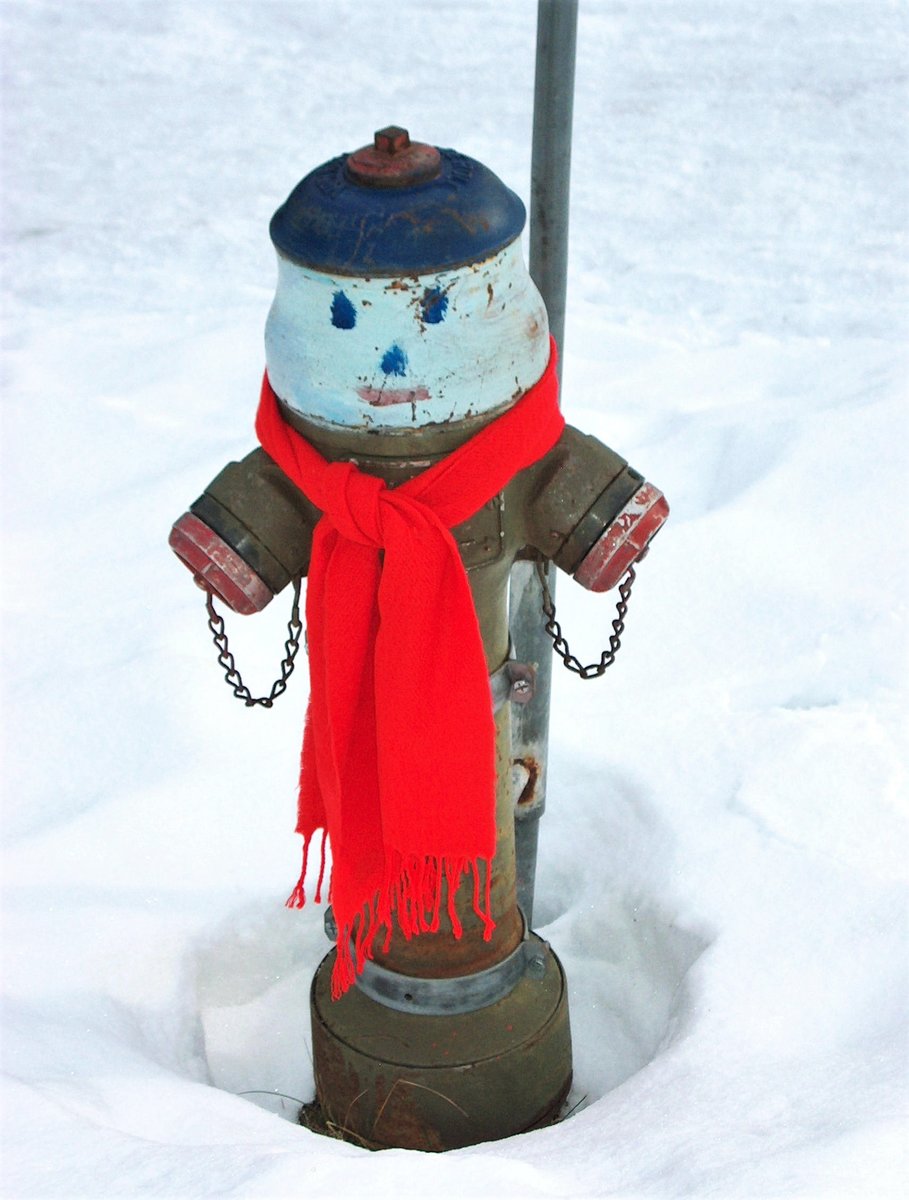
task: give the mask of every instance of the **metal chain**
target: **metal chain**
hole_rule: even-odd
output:
[[[286,691],[288,681],[294,669],[303,627],[299,610],[301,578],[294,580],[293,601],[280,677],[275,681],[268,696],[254,697],[243,680],[230,649],[223,618],[215,609],[212,591],[205,592],[208,623],[218,654],[218,661],[225,673],[225,680],[236,697],[248,707],[259,706],[270,708],[278,697]],[[565,667],[583,679],[600,678],[613,663],[620,648],[629,599],[636,576],[632,565],[618,587],[620,598],[616,606],[617,617],[612,621],[613,632],[610,637],[608,649],[602,651],[599,661],[586,666],[572,653],[556,616],[555,605],[547,583],[544,565],[538,560],[536,567],[541,587],[543,612],[547,619],[544,628],[552,640],[554,652],[561,658]]]
[[[209,589],[206,593],[206,607],[208,614],[208,625],[218,652],[218,661],[225,672],[225,679],[236,697],[244,702],[247,707],[259,706],[270,708],[287,687],[287,683],[294,669],[295,661],[300,645],[300,635],[303,629],[299,608],[301,581],[299,577],[294,580],[294,590],[291,616],[287,626],[288,636],[284,644],[286,655],[281,664],[281,675],[274,683],[268,696],[254,697],[242,679],[229,646],[223,618],[214,608],[213,595]]]
[[[617,616],[612,622],[613,633],[609,640],[609,648],[601,652],[600,661],[584,666],[577,657],[571,653],[568,643],[556,618],[556,609],[546,578],[545,566],[538,559],[536,567],[541,586],[543,612],[547,619],[544,629],[552,639],[554,652],[562,659],[564,666],[584,679],[600,678],[613,663],[621,645],[621,637],[624,631],[624,621],[635,575],[634,567],[630,566],[618,589],[620,598],[616,606]]]

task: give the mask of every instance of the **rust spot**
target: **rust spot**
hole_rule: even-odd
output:
[[[528,805],[532,803],[541,772],[541,765],[534,756],[528,756],[513,760],[514,764],[523,767],[527,774],[527,779],[519,797],[516,802],[517,806]]]
[[[494,292],[493,287],[491,283],[487,283],[486,292],[487,290],[487,307],[490,307],[492,305],[494,297]]]

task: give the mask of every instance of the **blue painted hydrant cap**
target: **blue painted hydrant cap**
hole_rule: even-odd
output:
[[[485,260],[515,240],[523,229],[526,214],[523,202],[481,163],[455,151],[411,142],[406,130],[391,126],[377,132],[373,144],[326,162],[304,178],[272,217],[269,235],[279,253],[296,263],[328,274],[361,277],[425,274]]]

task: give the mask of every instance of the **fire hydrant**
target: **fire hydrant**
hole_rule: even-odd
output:
[[[643,553],[669,512],[662,494],[601,442],[564,425],[555,405],[553,358],[545,307],[524,266],[520,240],[526,214],[520,200],[487,168],[460,153],[410,141],[406,131],[392,126],[377,133],[372,144],[323,164],[304,178],[273,217],[269,231],[278,255],[278,285],[265,330],[266,374],[257,427],[263,446],[222,471],[172,529],[170,543],[204,588],[239,613],[256,613],[292,581],[309,574],[310,719],[304,744],[300,833],[327,828],[333,871],[326,926],[337,943],[315,973],[311,1002],[316,1100],[326,1127],[364,1146],[442,1150],[509,1136],[556,1120],[570,1087],[572,1071],[566,980],[550,946],[528,928],[516,898],[510,703],[532,699],[533,665],[510,662],[507,585],[516,558],[553,562],[594,592],[612,588]],[[459,845],[462,825],[482,824],[487,850],[400,856],[390,827],[401,824],[405,844],[425,815],[431,833],[440,822]],[[489,479],[481,504],[450,522],[420,506],[465,454],[471,456],[467,491]],[[472,671],[474,641],[485,692],[476,721],[446,718],[445,687],[455,696]],[[423,546],[431,543],[446,581],[426,612]],[[395,780],[385,807],[363,818],[364,795],[382,772]],[[402,821],[399,809],[411,766],[422,781]],[[481,779],[488,750],[489,802],[474,793],[473,757]],[[381,900],[354,891],[361,883],[384,878]],[[334,661],[348,634],[351,663]],[[374,590],[362,603],[357,592],[367,575]],[[482,745],[463,745],[476,725]],[[410,707],[400,716],[396,686]],[[303,903],[303,876],[291,900]],[[410,644],[411,623],[424,641]]]

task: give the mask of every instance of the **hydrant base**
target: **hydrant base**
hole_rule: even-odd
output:
[[[448,1016],[434,1016],[391,1010],[353,987],[336,1002],[330,998],[330,980],[335,951],[326,956],[312,981],[311,1006],[316,1097],[328,1132],[371,1149],[395,1147],[437,1152],[503,1138],[555,1122],[571,1085],[571,1049],[566,982],[560,962],[545,943],[538,941],[545,968],[541,978],[525,975],[505,998],[473,1012]]]

